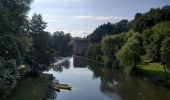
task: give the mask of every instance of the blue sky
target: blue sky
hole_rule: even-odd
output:
[[[72,33],[70,34],[74,37],[79,36],[77,37],[82,37],[86,36],[94,31],[95,28],[104,23],[110,22],[115,23],[123,19],[127,19],[131,20],[137,12],[142,12],[140,13],[146,12],[151,8],[155,8],[162,7],[166,5],[170,4],[170,0],[34,0],[34,1],[31,6],[31,10],[29,14],[30,18],[31,17],[33,13],[41,13],[44,19],[48,24],[46,30],[52,33],[56,31],[63,31],[67,33]]]

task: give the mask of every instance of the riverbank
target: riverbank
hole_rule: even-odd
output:
[[[166,68],[167,74],[167,78],[166,80],[166,75],[163,65],[162,65],[159,63],[150,63],[146,64],[142,63],[143,64],[139,64],[138,67],[138,72],[143,76],[148,78],[156,83],[158,83],[164,85],[170,85],[170,69]]]
[[[138,70],[136,74],[135,75],[139,76],[139,75],[143,77],[147,77],[149,81],[153,81],[151,82],[156,83],[170,87],[170,69],[166,68],[167,74],[167,79],[166,81],[166,76],[165,71],[163,65],[159,64],[161,63],[156,62],[155,63],[151,63],[145,64],[147,63],[142,63],[138,64],[137,69],[138,67]],[[89,59],[85,57],[74,55],[76,57],[83,58],[81,59],[86,59],[86,60],[102,64],[106,65],[103,63],[95,60]]]
[[[6,100],[42,100],[46,99],[48,94],[49,94],[50,90],[50,88],[48,86],[51,81],[52,77],[51,75],[43,74],[41,76],[34,78],[27,78],[20,81],[14,89],[13,91],[12,89],[11,96],[10,94]]]

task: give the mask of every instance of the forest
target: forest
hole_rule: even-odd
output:
[[[38,14],[34,14],[30,20],[28,17],[28,11],[30,10],[30,6],[32,2],[32,0],[0,0],[0,70],[1,68],[0,75],[0,99],[2,99],[9,94],[12,89],[17,85],[18,81],[20,81],[25,79],[29,77],[39,77],[41,74],[43,70],[48,69],[48,67],[51,63],[55,61],[56,58],[62,55],[69,54],[73,54],[70,52],[72,52],[71,48],[68,44],[71,39],[71,36],[68,32],[67,34],[61,31],[57,31],[52,34],[44,30],[47,26],[47,24],[43,19],[42,15]]]
[[[133,20],[130,21],[126,20],[122,20],[119,22],[114,24],[110,23],[106,23],[102,25],[101,25],[93,31],[93,33],[88,36],[87,37],[91,44],[88,49],[86,56],[91,59],[99,61],[104,62],[107,66],[122,70],[124,72],[127,74],[131,74],[134,73],[138,74],[141,72],[145,74],[146,74],[146,71],[154,69],[154,66],[160,66],[164,69],[163,72],[163,76],[160,80],[168,80],[170,79],[169,75],[170,61],[170,6],[165,6],[161,8],[151,8],[148,12],[144,13],[136,13]],[[160,79],[160,77],[159,73],[154,73],[154,71],[153,72],[149,72],[149,74],[153,74],[151,76],[154,74],[154,78]],[[157,69],[156,71],[160,71],[160,69]],[[144,68],[145,70],[140,70]]]

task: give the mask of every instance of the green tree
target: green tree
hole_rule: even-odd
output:
[[[119,62],[120,65],[125,73],[130,74],[132,71],[136,71],[137,64],[140,62],[140,56],[142,48],[141,49],[142,45],[142,38],[140,34],[138,33],[133,33],[132,37],[130,37],[121,49],[116,53],[116,57]]]
[[[104,61],[107,66],[117,65],[117,63],[115,55],[122,46],[124,43],[124,41],[125,33],[123,33],[116,35],[112,35],[103,37],[102,41],[101,42],[102,51],[104,55],[103,56]]]
[[[36,35],[42,33],[40,32],[44,32],[44,30],[47,26],[47,23],[43,20],[42,15],[34,13],[30,22],[30,26],[31,34],[34,36],[32,37],[36,37]]]
[[[37,76],[43,69],[44,68],[48,66],[54,59],[54,51],[53,47],[52,36],[51,37],[50,33],[44,31],[44,30],[46,27],[46,22],[44,21],[43,20],[42,16],[39,14],[34,14],[32,17],[31,21],[30,22],[30,35],[32,36],[33,40],[33,45],[30,52],[27,54],[27,58],[25,60],[28,65],[29,65],[30,69],[30,75],[33,76]]]
[[[146,54],[147,55],[145,55],[148,60],[149,57],[150,61],[160,61],[161,59],[160,51],[161,47],[161,45],[162,41],[166,38],[169,38],[170,28],[169,30],[170,24],[170,22],[168,21],[164,22],[163,22],[156,25],[151,29],[148,29],[143,32],[143,38],[144,42],[143,42]]]
[[[101,45],[99,44],[91,44],[88,48],[87,53],[87,57],[90,59],[100,61],[102,62],[103,61],[102,56],[103,54],[101,50]]]
[[[162,41],[161,48],[161,54],[160,52],[161,57],[161,61],[164,67],[165,72],[166,80],[168,80],[167,73],[167,72],[166,68],[170,68],[170,61],[169,63],[170,59],[170,35],[168,38],[168,36]]]
[[[167,16],[170,16],[170,6],[163,6],[165,7],[154,9],[156,8],[151,8],[150,11],[147,12],[142,14],[141,13],[137,13],[135,16],[135,19],[130,22],[129,25],[130,30],[131,28],[135,30],[135,31],[142,32],[146,29],[148,29],[161,22],[165,21],[169,21],[170,19],[170,17]]]
[[[116,25],[116,28],[117,32],[112,32],[112,34],[120,33],[123,32],[127,32],[128,30],[128,22],[129,24],[128,20],[122,20],[114,25]],[[114,31],[114,30],[113,29],[113,31]]]
[[[14,88],[15,87],[17,83],[17,79],[21,78],[20,77],[20,74],[18,69],[18,65],[17,65],[15,60],[11,60],[13,59],[7,61],[2,58],[0,58],[0,70],[1,68],[0,75],[0,94],[2,97],[3,98],[7,95],[5,94],[9,94],[10,90]]]
[[[135,30],[131,30],[128,32],[122,33],[114,35],[108,35],[104,37],[103,38],[101,42],[101,44],[103,55],[103,59],[106,65],[110,66],[114,66],[118,67],[117,64],[116,54],[126,42],[128,38],[129,38],[133,35],[134,31]]]
[[[127,32],[128,30],[128,20],[121,20],[120,22],[113,24],[109,23],[101,25],[97,28],[94,30],[94,32],[87,37],[90,41],[92,43],[98,43],[102,40],[102,36],[103,37],[106,35],[113,35],[118,34],[122,32]]]
[[[99,43],[103,36],[107,35],[105,34],[110,34],[112,31],[114,27],[113,24],[109,23],[105,24],[104,24],[95,29],[94,32],[90,35],[88,37],[90,41],[90,42],[95,43]]]
[[[56,53],[57,51],[56,56],[60,56],[61,54],[61,56],[65,54],[66,54],[66,55],[72,51],[72,49],[70,45],[69,44],[71,40],[71,36],[70,33],[65,34],[63,31],[56,31],[55,33],[54,31],[53,37],[53,41],[55,45],[54,46]]]
[[[166,37],[162,42],[161,47],[161,60],[163,64],[165,64],[169,69],[170,67],[170,61],[169,63],[170,59],[170,37]]]
[[[31,40],[31,39],[28,35],[27,27],[29,24],[27,18],[27,14],[30,8],[30,5],[32,0],[0,0],[0,70],[1,68],[0,75],[0,94],[2,97],[2,98],[14,87],[15,87],[19,75],[19,71],[21,70],[18,70],[21,64],[24,64],[24,61],[25,55],[29,50],[32,45]],[[13,10],[15,9],[16,11]]]

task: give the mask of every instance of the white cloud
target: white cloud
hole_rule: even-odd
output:
[[[92,32],[80,30],[61,30],[64,31],[65,33],[69,33],[73,36],[71,37],[85,37],[91,33]]]
[[[54,22],[58,21],[53,19],[49,19],[44,21],[50,22]]]
[[[74,16],[72,17],[78,20],[107,20],[105,21],[115,20],[128,19],[130,18],[126,17],[121,17],[107,16]]]
[[[72,3],[73,1],[73,3],[85,1],[86,0],[34,0],[35,3],[45,3],[54,2],[58,3],[56,2],[60,3],[58,2],[62,3],[60,2],[68,3]]]

